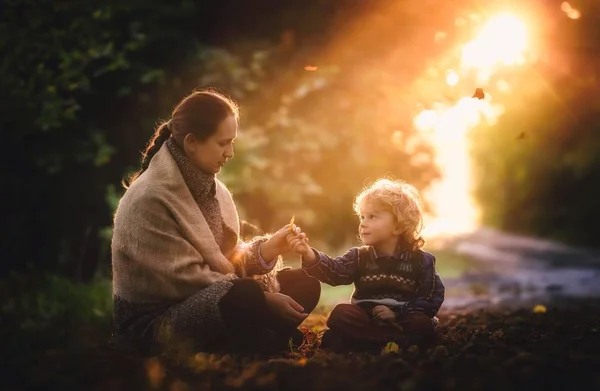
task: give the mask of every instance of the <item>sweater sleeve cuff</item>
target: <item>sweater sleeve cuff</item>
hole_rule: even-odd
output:
[[[314,269],[318,267],[320,264],[322,260],[321,253],[312,247],[311,249],[315,255],[316,259],[316,261],[314,264],[308,265],[305,264],[304,258],[302,258],[302,268],[305,270],[309,271]]]
[[[262,244],[267,240],[260,242],[258,245],[257,256],[259,263],[260,267],[264,270],[269,271],[273,269],[276,264],[278,260],[277,256],[271,260],[270,261],[266,261],[263,257],[261,252],[261,248]]]

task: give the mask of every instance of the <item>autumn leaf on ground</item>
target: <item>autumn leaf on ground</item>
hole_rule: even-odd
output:
[[[165,377],[165,372],[164,368],[158,359],[158,358],[154,357],[147,360],[145,364],[145,368],[149,383],[154,388],[159,388],[161,385]]]
[[[533,312],[536,313],[545,313],[547,310],[546,306],[542,305],[543,304],[538,304],[533,308]]]
[[[382,353],[388,354],[391,353],[398,353],[399,351],[399,346],[394,342],[388,342],[384,348]]]

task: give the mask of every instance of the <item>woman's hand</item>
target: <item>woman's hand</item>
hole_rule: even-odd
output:
[[[374,318],[384,321],[390,321],[395,319],[396,317],[395,313],[388,307],[384,305],[378,305],[373,308],[372,313]]]
[[[265,292],[265,296],[269,307],[273,312],[285,320],[296,325],[302,322],[309,314],[304,313],[304,308],[289,296],[278,293]]]
[[[287,224],[274,233],[269,239],[260,246],[261,255],[266,261],[270,261],[279,255],[291,250],[286,239],[287,234],[290,232],[290,226],[291,225]]]

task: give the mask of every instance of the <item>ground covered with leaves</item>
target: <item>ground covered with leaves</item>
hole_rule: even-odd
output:
[[[335,354],[318,349],[319,339],[325,317],[324,313],[313,315],[307,322],[305,343],[298,349],[270,357],[226,355],[194,354],[142,358],[116,351],[108,345],[48,350],[29,358],[27,367],[11,368],[9,389],[112,390],[163,390],[176,391],[221,389],[226,390],[343,390],[382,389],[405,390],[432,389],[511,389],[524,387],[536,389],[580,389],[600,388],[600,301],[569,300],[551,305],[509,310],[500,308],[459,312],[446,312],[439,315],[446,339],[429,348],[387,349],[378,354]]]

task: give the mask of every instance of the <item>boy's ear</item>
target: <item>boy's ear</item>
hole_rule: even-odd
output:
[[[394,225],[393,234],[396,236],[401,234],[404,233],[404,229],[403,228],[400,224],[397,223]]]

